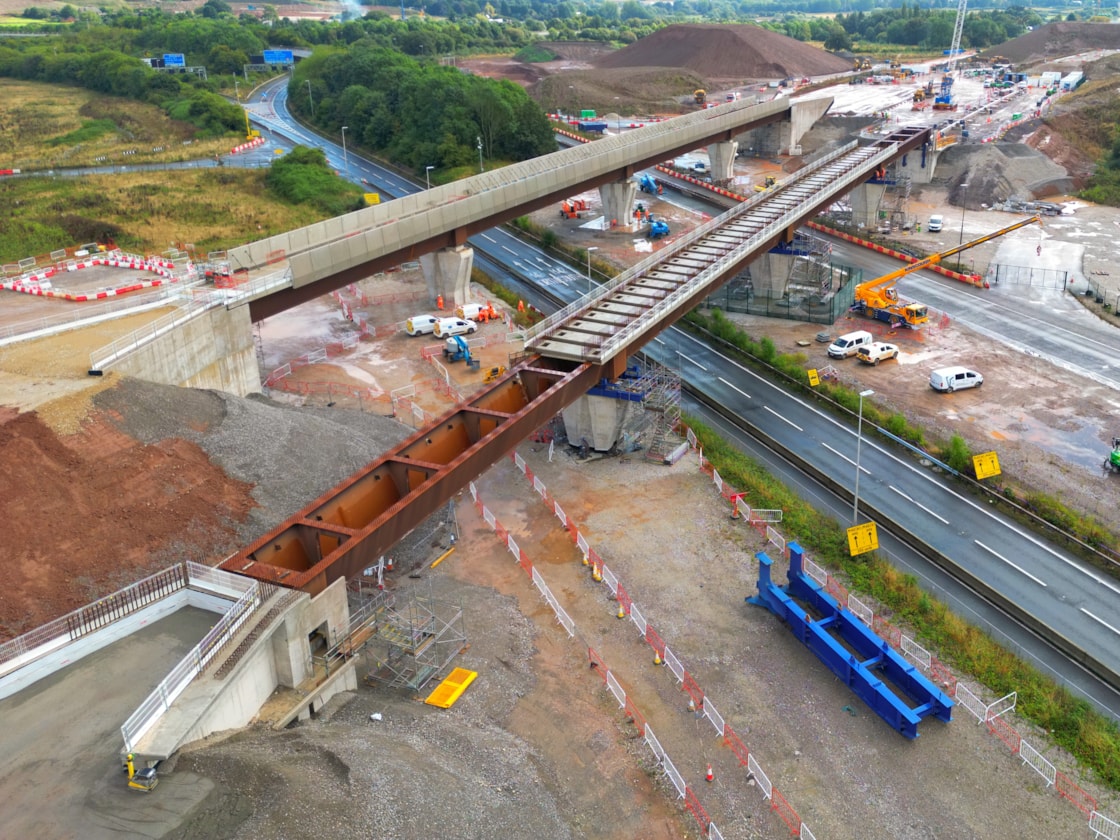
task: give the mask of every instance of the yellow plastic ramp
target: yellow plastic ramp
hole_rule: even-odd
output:
[[[455,668],[431,693],[425,700],[426,704],[445,709],[450,708],[457,701],[467,688],[478,676],[476,672],[461,668]]]

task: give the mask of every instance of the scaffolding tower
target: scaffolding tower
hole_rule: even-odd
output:
[[[667,464],[668,457],[679,445],[681,441],[679,434],[681,411],[681,382],[679,372],[653,362],[646,358],[643,363],[640,390],[644,395],[642,405],[646,412],[653,413],[654,421],[650,434],[650,444],[647,448],[646,458]]]
[[[436,599],[433,595],[429,578],[427,595],[412,594],[400,600],[372,584],[359,580],[349,593],[359,602],[355,612],[364,630],[357,639],[353,630],[350,637],[360,642],[360,647],[367,649],[372,669],[364,678],[368,684],[419,691],[448,665],[466,646],[462,604]],[[357,650],[351,644],[351,654]]]
[[[830,294],[833,281],[831,259],[831,245],[815,233],[799,230],[788,247],[788,252],[794,255],[785,286],[785,296],[791,299],[798,298],[813,303],[818,303],[823,300]]]

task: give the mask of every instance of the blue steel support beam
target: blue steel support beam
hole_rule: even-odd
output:
[[[760,564],[757,595],[745,600],[763,606],[787,622],[795,636],[880,717],[907,738],[917,738],[917,724],[931,714],[946,722],[951,720],[952,701],[909,663],[847,610],[842,608],[814,581],[802,572],[803,553],[798,543],[790,543],[789,593],[771,581],[772,560],[762,551],[756,555]],[[886,684],[880,675],[884,676],[912,702],[907,702]],[[802,604],[806,604],[821,618],[814,618]]]

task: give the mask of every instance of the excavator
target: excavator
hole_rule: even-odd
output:
[[[706,103],[706,97],[707,95],[705,89],[696,89],[693,95],[695,104],[702,105]]]
[[[854,294],[854,303],[851,309],[889,324],[893,327],[905,326],[916,329],[929,320],[927,306],[919,303],[905,303],[899,300],[895,284],[901,277],[939,263],[946,258],[984,243],[1030,224],[1042,224],[1040,215],[1035,215],[994,232],[942,252],[931,255],[880,277],[857,285]]]

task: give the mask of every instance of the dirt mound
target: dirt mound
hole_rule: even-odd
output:
[[[363,413],[287,407],[257,396],[243,399],[225,393],[172,387],[122,377],[93,396],[76,434],[59,434],[36,412],[0,411],[0,491],[6,522],[0,555],[6,558],[4,586],[0,587],[0,639],[14,636],[90,602],[148,573],[186,559],[212,564],[282,520],[403,438],[407,429],[391,419]]]
[[[1028,201],[1065,192],[1072,186],[1064,170],[1042,153],[1021,144],[975,144],[952,147],[943,154],[938,164],[936,180],[951,185],[949,201],[955,206],[964,205],[973,209],[999,204],[1010,199]],[[968,184],[967,190],[961,190],[954,185]]]
[[[600,42],[562,41],[560,42],[540,42],[539,46],[554,54],[557,58],[568,61],[592,63],[597,59],[612,52],[612,48]]]
[[[849,61],[788,37],[751,25],[681,25],[669,26],[595,62],[602,69],[621,68],[670,67],[691,71],[707,79],[767,79],[823,75],[850,70]]]
[[[1097,49],[1115,49],[1120,42],[1120,26],[1111,24],[1099,24],[1079,22],[1056,22],[1041,27],[983,52],[982,56],[1000,55],[1005,57],[1015,64],[1029,64]]]
[[[704,87],[707,83],[700,75],[686,71],[674,71],[664,68],[643,67],[587,71],[573,71],[544,78],[532,90],[532,95],[548,110],[576,110],[582,108],[590,108],[600,112],[612,111],[620,113],[677,113],[681,111],[679,99],[699,87]]]

